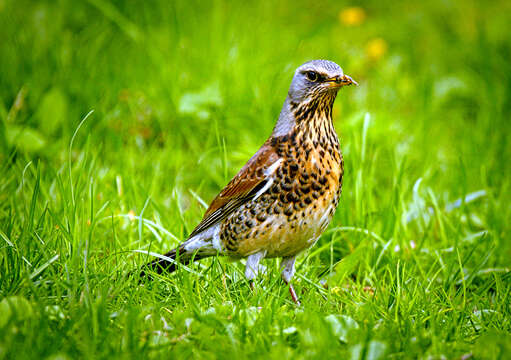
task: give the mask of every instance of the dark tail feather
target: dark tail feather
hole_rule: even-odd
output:
[[[159,258],[157,258],[144,266],[140,273],[140,277],[144,277],[148,275],[147,270],[150,270],[159,274],[164,272],[171,273],[175,271],[179,265],[177,264],[186,265],[192,261],[199,260],[207,256],[201,256],[200,253],[193,253],[187,252],[183,247],[179,247],[170,251],[164,255],[164,256],[170,260]]]

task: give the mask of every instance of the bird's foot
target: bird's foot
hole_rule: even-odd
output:
[[[300,306],[301,304],[296,293],[292,284],[289,284],[289,291],[292,299],[296,305]]]

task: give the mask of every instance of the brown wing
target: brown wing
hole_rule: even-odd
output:
[[[247,201],[251,200],[266,183],[269,180],[265,174],[265,170],[277,161],[279,157],[269,142],[266,142],[243,167],[238,173],[226,186],[212,202],[206,212],[203,219],[188,237],[192,237],[224,219]]]

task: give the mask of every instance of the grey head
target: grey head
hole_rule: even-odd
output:
[[[273,136],[281,136],[287,134],[293,127],[296,123],[291,108],[308,103],[316,99],[327,98],[333,102],[339,89],[344,86],[353,84],[358,85],[351,77],[345,74],[340,66],[332,61],[324,60],[313,60],[305,63],[296,69],[288,94],[273,132]]]
[[[313,60],[303,64],[296,70],[288,93],[288,97],[292,102],[299,103],[307,102],[316,97],[326,93],[337,92],[342,86],[356,84],[349,76],[345,75],[341,67],[336,63],[326,60]]]

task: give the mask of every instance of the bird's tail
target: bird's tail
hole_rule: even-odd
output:
[[[175,271],[179,265],[186,265],[193,261],[199,260],[216,254],[218,252],[211,246],[211,238],[206,241],[200,238],[192,238],[183,243],[178,247],[170,251],[164,255],[155,259],[147,264],[141,269],[140,276],[143,277],[147,275],[148,270],[155,272],[160,274],[164,272],[171,273]]]

